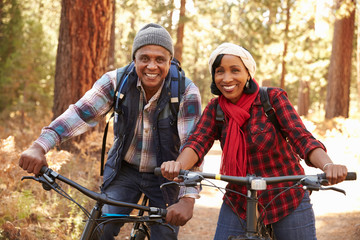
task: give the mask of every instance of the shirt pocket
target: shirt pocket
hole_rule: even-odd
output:
[[[262,122],[258,121],[258,122],[251,123],[249,129],[252,146],[256,148],[256,151],[266,151],[271,149],[274,148],[277,143],[277,137],[276,139],[275,129],[272,123],[267,121]]]

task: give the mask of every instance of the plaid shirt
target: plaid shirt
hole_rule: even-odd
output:
[[[306,129],[302,121],[288,99],[286,93],[279,89],[274,89],[269,92],[269,97],[282,129],[281,130],[288,138],[289,143],[285,140],[266,116],[263,109],[260,99],[260,95],[257,96],[250,110],[250,117],[242,128],[247,144],[247,153],[248,157],[247,170],[247,174],[265,177],[270,177],[292,175],[303,175],[304,171],[300,163],[300,158],[304,159],[309,166],[311,164],[308,159],[308,155],[314,148],[325,148],[322,144],[313,137]],[[225,120],[225,127],[222,128],[221,137],[218,133],[216,118],[216,107],[218,103],[218,98],[213,98],[205,109],[199,122],[194,132],[189,138],[184,147],[190,147],[196,151],[201,160],[212,146],[214,140],[219,139],[222,147],[224,146],[228,124]],[[304,190],[300,189],[290,189],[275,199],[274,197],[284,189],[278,190],[275,189],[270,191],[265,191],[259,200],[259,212],[262,213],[262,207],[264,207],[272,200],[274,200],[266,210],[264,216],[264,223],[268,224],[276,222],[291,213],[300,203],[304,194]],[[246,201],[243,196],[227,191],[228,199],[224,198],[227,203],[232,202],[241,218],[246,219]],[[241,192],[246,195],[246,191],[245,187],[234,184],[228,184],[227,188]],[[292,186],[292,183],[280,183],[276,184],[268,185],[267,189]]]
[[[78,101],[74,104],[70,105],[68,109],[46,127],[44,127],[40,136],[35,142],[41,145],[46,152],[55,146],[73,137],[80,135],[98,123],[98,119],[105,116],[111,109],[113,105],[114,93],[116,85],[116,69],[103,75],[85,95]],[[200,117],[201,111],[201,102],[199,90],[194,83],[190,83],[186,89],[179,107],[177,126],[181,144],[183,145],[187,137]],[[140,129],[145,128],[149,125],[149,111],[155,107],[160,90],[146,105],[142,113],[138,117],[137,121]],[[151,134],[140,136],[146,143],[140,151],[141,160],[145,163],[141,165],[151,164],[151,159],[156,155],[153,153],[149,153],[151,146],[150,142]],[[133,159],[134,153],[128,153],[129,159]],[[138,138],[139,134],[135,131],[134,139]],[[131,151],[137,147],[132,145],[129,149]],[[134,140],[133,144],[140,141]],[[139,102],[143,105],[143,100]],[[147,169],[145,166],[141,169]],[[142,126],[143,120],[145,124]],[[143,119],[142,115],[146,116]],[[138,87],[140,85],[138,81]]]

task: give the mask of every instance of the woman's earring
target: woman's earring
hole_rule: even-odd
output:
[[[247,80],[245,87],[246,88],[248,89],[250,86],[249,87],[250,83],[249,82],[251,81]]]

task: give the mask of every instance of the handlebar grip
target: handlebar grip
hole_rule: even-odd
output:
[[[179,173],[179,175],[185,175],[190,171],[186,170],[181,169]]]
[[[156,167],[154,170],[154,174],[157,176],[162,176],[161,169],[160,167]],[[180,170],[179,175],[185,175],[188,171],[189,170]]]
[[[48,170],[48,167],[44,166],[42,166],[41,170],[40,168],[40,173],[43,174]]]
[[[160,209],[160,215],[164,218],[165,218],[167,213],[167,209]]]
[[[357,178],[357,173],[355,172],[348,172],[346,177],[345,180],[356,180]],[[325,173],[321,173],[320,175],[319,173],[320,178],[322,179],[326,179],[326,175]]]
[[[154,170],[154,174],[157,176],[162,176],[161,169],[160,167],[156,167]]]
[[[356,180],[357,179],[357,175],[356,172],[348,172],[345,180]]]

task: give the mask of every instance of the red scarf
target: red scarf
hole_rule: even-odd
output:
[[[242,94],[239,100],[236,105],[232,103],[222,95],[219,98],[219,103],[221,108],[229,120],[228,129],[222,156],[222,160],[220,172],[221,174],[235,176],[246,176],[247,166],[247,157],[246,146],[247,146],[244,134],[241,128],[248,118],[250,117],[249,110],[259,91],[259,86],[256,92],[252,94]]]

